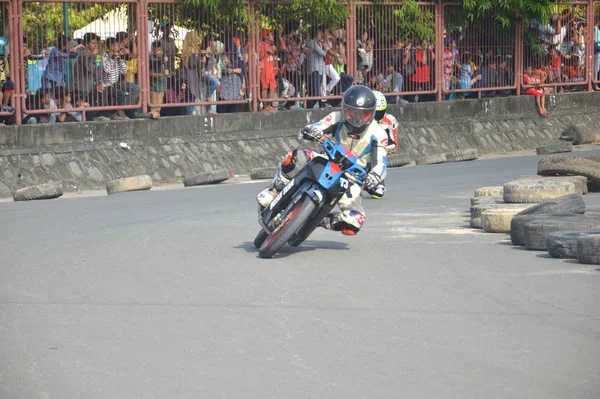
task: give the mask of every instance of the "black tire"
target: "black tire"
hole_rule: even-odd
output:
[[[408,153],[395,153],[387,156],[387,167],[391,168],[400,167],[407,165],[411,163],[411,161],[410,157]]]
[[[526,223],[534,221],[543,220],[546,218],[553,216],[553,215],[536,214],[532,215],[515,215],[511,221],[510,234],[512,244],[519,246],[524,246],[524,231]]]
[[[277,172],[279,168],[277,167],[264,167],[260,168],[256,168],[251,170],[249,174],[249,175],[252,180],[273,179]]]
[[[459,150],[444,154],[445,155],[447,162],[458,162],[469,161],[474,160],[478,158],[478,153],[476,149],[466,149],[464,150]]]
[[[586,210],[585,202],[583,196],[579,194],[570,194],[565,196],[559,197],[533,206],[519,213],[518,215],[538,215],[542,214],[549,215],[580,214],[584,214]]]
[[[285,217],[281,224],[264,242],[259,251],[259,256],[262,258],[270,258],[276,254],[297,232],[301,230],[304,225],[309,219],[317,206],[311,198],[305,196],[304,199],[293,206]]]
[[[263,230],[261,230],[256,236],[253,242],[254,246],[258,249],[260,249],[264,242],[268,237],[268,234]]]
[[[569,216],[554,216],[541,220],[532,221],[525,224],[524,235],[524,244],[527,249],[531,250],[546,251],[546,240],[549,234],[556,231],[581,230],[585,230],[600,229],[600,216],[591,217],[584,215],[573,215]]]
[[[568,152],[572,152],[573,148],[572,143],[568,141],[563,142],[555,143],[538,147],[536,148],[536,152],[538,155],[547,154],[561,153]]]
[[[555,258],[560,258],[577,259],[577,242],[579,237],[586,236],[592,234],[600,234],[600,230],[584,230],[582,231],[560,231],[554,232],[548,235],[546,242],[547,249],[550,255]]]
[[[577,258],[580,263],[587,264],[600,265],[600,234],[596,234],[594,235],[588,235],[578,238],[577,243]]]
[[[217,172],[206,172],[194,175],[184,178],[183,183],[184,187],[190,187],[203,185],[216,184],[223,182],[228,180],[230,176],[229,172],[225,171],[221,171]]]
[[[288,242],[289,245],[293,247],[297,247],[305,241],[320,224],[323,219],[328,215],[330,211],[334,208],[336,204],[331,205],[326,205],[319,211],[315,217],[308,222],[306,226],[304,226],[302,233]]]
[[[42,200],[47,199],[52,199],[57,198],[63,195],[64,191],[61,183],[55,182],[49,182],[33,186],[25,187],[17,190],[13,193],[13,197],[14,201]]]
[[[585,202],[583,198],[580,194],[571,194],[566,196],[560,197],[534,206],[517,214],[511,221],[511,240],[514,245],[524,246],[524,229],[527,222],[546,217],[560,215],[565,215],[584,214],[586,210]]]
[[[559,175],[579,175],[587,177],[589,179],[600,180],[600,168],[597,161],[585,158],[564,156],[558,155],[560,156],[550,156],[542,158],[538,164],[538,175],[548,176]]]

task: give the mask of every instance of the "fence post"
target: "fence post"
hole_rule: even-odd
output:
[[[585,47],[586,60],[585,65],[586,75],[586,79],[588,83],[587,88],[588,91],[593,91],[593,82],[596,78],[593,73],[594,69],[594,60],[595,56],[594,47],[594,31],[595,13],[594,0],[589,0],[589,3],[587,7],[587,31]]]
[[[15,106],[15,124],[20,125],[22,121],[22,105],[25,100],[25,95],[24,74],[29,72],[24,72],[24,68],[28,68],[28,65],[23,66],[23,37],[21,20],[22,14],[22,1],[18,0],[13,0],[9,2],[9,13],[10,17],[9,28],[9,47],[11,55],[10,59],[11,77],[15,86],[13,102]]]
[[[356,81],[357,67],[357,58],[356,56],[357,52],[356,45],[357,41],[356,26],[356,4],[352,2],[348,4],[348,17],[346,21],[346,47],[347,73],[353,76]]]
[[[149,46],[148,39],[148,1],[137,1],[138,37],[138,83],[140,87],[140,95],[142,110],[143,114],[148,112],[148,103],[150,102],[149,93],[149,55],[148,50]]]
[[[251,98],[250,109],[253,113],[258,111],[258,99],[260,94],[258,66],[259,62],[258,55],[259,43],[258,20],[257,22],[258,14],[254,5],[254,1],[248,1],[248,44],[251,48],[247,50],[248,56],[248,86]]]
[[[443,99],[444,78],[443,73],[444,47],[444,36],[443,36],[445,20],[444,11],[444,6],[441,0],[438,0],[435,11],[436,12],[435,21],[435,51],[436,55],[434,63],[436,88],[437,94],[437,101],[442,101]]]
[[[523,45],[523,22],[518,22],[515,27],[515,43],[514,66],[514,73],[515,85],[516,87],[515,92],[516,96],[521,96],[521,86],[523,70],[523,54],[524,50]]]

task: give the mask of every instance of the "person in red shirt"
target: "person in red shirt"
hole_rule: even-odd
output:
[[[539,74],[535,74],[533,67],[530,65],[522,76],[523,77],[522,81],[523,85],[530,85],[534,87],[525,88],[525,94],[535,96],[537,108],[540,115],[546,117],[549,113],[545,108],[545,93],[544,89],[540,86],[545,80],[545,76],[541,78]]]
[[[274,40],[272,31],[263,29],[261,33],[262,41],[259,49],[259,53],[261,69],[260,73],[261,93],[262,98],[267,99],[274,98],[275,92],[277,90],[276,73],[275,55],[277,51],[277,47],[273,44]],[[276,110],[269,101],[264,108],[264,111],[271,112],[276,111]]]
[[[550,52],[550,56],[548,76],[551,82],[561,83],[561,70],[562,60],[558,51],[553,48]]]

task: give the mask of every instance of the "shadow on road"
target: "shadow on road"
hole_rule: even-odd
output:
[[[308,252],[316,250],[333,250],[340,251],[349,249],[347,243],[335,241],[316,241],[312,240],[310,241],[306,241],[298,247],[294,248],[287,245],[281,249],[275,257],[276,258],[284,258],[291,255],[304,252]],[[249,253],[254,253],[258,254],[258,249],[254,246],[253,242],[245,242],[233,248],[242,249]]]

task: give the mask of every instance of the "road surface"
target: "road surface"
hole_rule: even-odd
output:
[[[476,187],[501,184],[519,175],[535,173],[538,156],[394,169],[389,172],[387,197],[378,201],[366,199],[367,219],[363,232],[353,238],[319,229],[301,248],[285,250],[277,259],[261,260],[251,243],[257,230],[255,195],[266,183],[239,184],[61,200],[0,204],[0,398],[579,398],[600,398],[600,273],[594,268],[513,247],[506,235],[488,234],[468,228],[469,199]],[[600,213],[600,193],[586,196],[590,210]]]

